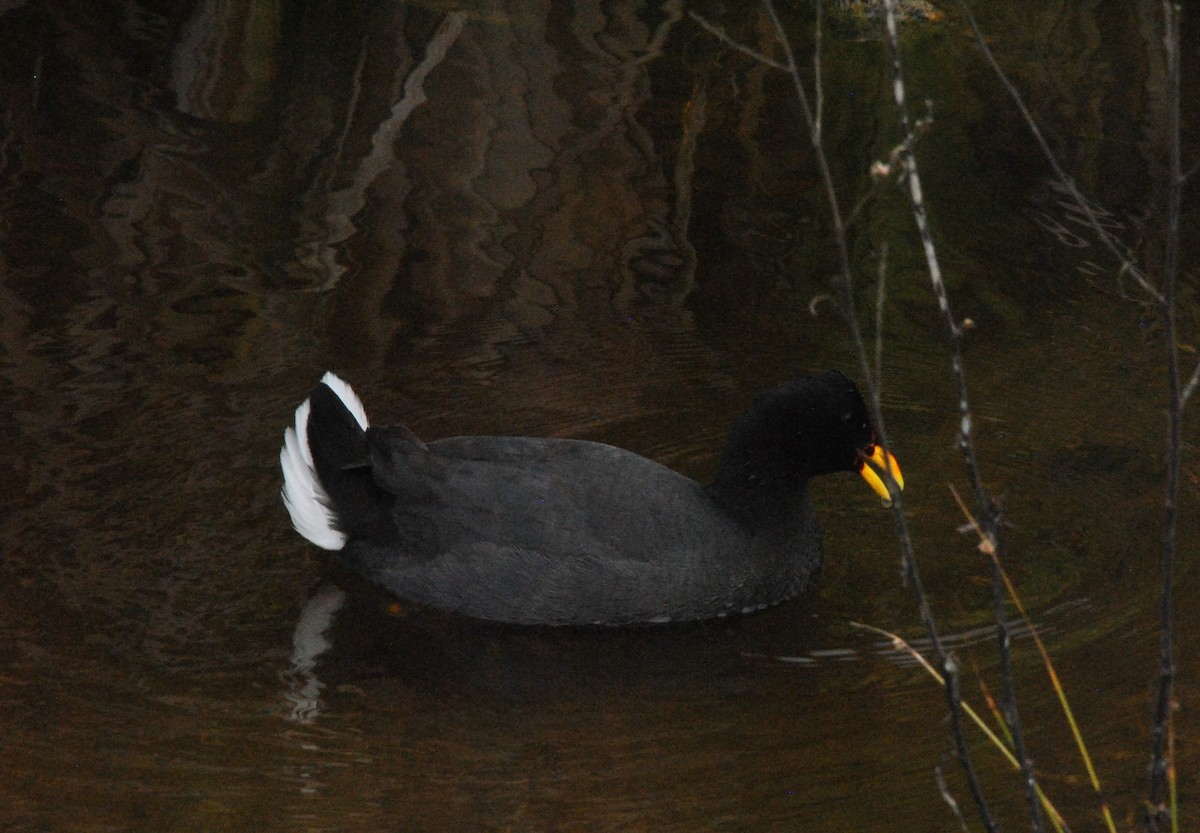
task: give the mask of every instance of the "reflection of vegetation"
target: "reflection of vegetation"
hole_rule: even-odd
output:
[[[986,490],[976,449],[974,419],[964,372],[962,340],[973,324],[954,315],[950,293],[964,288],[946,282],[925,201],[914,147],[922,130],[911,118],[904,76],[914,68],[902,58],[896,21],[903,17],[931,20],[931,14],[911,15],[911,3],[899,10],[900,0],[872,3],[847,1],[837,4],[842,19],[869,19],[882,5],[892,60],[892,86],[899,125],[899,144],[870,168],[875,185],[885,181],[902,184],[919,234],[919,246],[902,259],[901,268],[907,269],[916,251],[925,264],[946,334],[961,423],[957,439],[971,485],[974,513],[961,504],[992,563],[992,599],[1003,687],[1000,703],[992,706],[1003,740],[961,701],[957,659],[944,647],[922,581],[899,492],[894,490],[894,509],[908,584],[913,587],[934,658],[926,667],[945,687],[955,750],[980,819],[989,831],[997,828],[963,732],[964,716],[975,721],[1021,773],[1032,829],[1042,831],[1046,817],[1056,831],[1065,829],[1065,822],[1043,792],[1026,749],[1018,710],[1009,641],[1008,604],[1014,605],[1031,630],[1077,744],[1108,829],[1115,832],[1115,824],[1054,667],[1004,569],[1007,523],[999,502]],[[1183,184],[1197,169],[1184,174],[1181,157],[1180,110],[1179,9],[1166,0],[1161,5],[1161,17],[1153,22],[1161,44],[1161,115],[1155,135],[1160,140],[1166,205],[1160,263],[1145,267],[1133,254],[1134,247],[1119,238],[1120,223],[1081,192],[1026,107],[1017,88],[997,63],[968,7],[958,4],[986,61],[1021,114],[1041,161],[1053,174],[1053,189],[1079,222],[1119,266],[1115,274],[1157,318],[1165,348],[1170,428],[1167,445],[1166,508],[1163,524],[1160,673],[1154,700],[1149,798],[1144,824],[1149,830],[1178,829],[1173,725],[1175,672],[1173,602],[1178,505],[1182,467],[1182,418],[1190,396],[1200,385],[1200,363],[1186,380],[1181,370],[1177,312],[1181,297],[1192,297],[1178,287]],[[837,294],[858,356],[883,444],[887,444],[877,383],[882,371],[884,288],[889,270],[886,242],[879,246],[874,352],[870,354],[857,310],[860,301],[853,288],[856,261],[849,235],[861,208],[845,209],[838,172],[831,169],[824,150],[837,140],[826,132],[823,110],[826,85],[822,78],[822,4],[818,3],[810,58],[797,59],[788,29],[771,0],[762,0],[766,34],[752,44],[738,40],[704,18],[693,17],[724,44],[787,76],[802,110],[826,204],[829,227],[837,253]],[[872,236],[889,242],[895,230],[876,227]],[[944,796],[957,813],[957,805],[939,778]],[[1095,52],[1094,37],[1084,45]],[[962,167],[950,164],[943,170],[956,171]],[[1082,99],[1089,108],[1094,97]]]
[[[887,8],[883,0],[838,0],[833,7],[835,13],[841,18],[865,22],[881,23],[886,19]],[[896,0],[894,11],[895,18],[902,22],[934,22],[942,19],[943,15],[934,5],[926,0]]]

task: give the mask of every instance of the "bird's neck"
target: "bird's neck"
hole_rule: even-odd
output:
[[[773,472],[758,467],[750,468],[730,465],[725,461],[709,491],[715,502],[726,512],[748,527],[755,530],[785,525],[793,518],[807,500],[807,482],[793,473]]]

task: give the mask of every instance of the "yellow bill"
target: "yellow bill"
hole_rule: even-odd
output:
[[[883,474],[884,470],[889,472],[896,486],[901,491],[904,487],[904,479],[897,461],[893,455],[886,451],[879,445],[872,445],[869,454],[864,450],[861,456],[859,473],[863,478],[880,497],[885,508],[891,505],[891,495]]]

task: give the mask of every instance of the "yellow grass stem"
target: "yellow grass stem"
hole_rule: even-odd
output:
[[[925,657],[900,636],[891,632],[870,625],[851,621],[850,626],[877,634],[890,640],[895,648],[906,651],[910,655],[941,685],[945,686],[945,679],[929,662]],[[961,706],[965,714],[972,720],[988,739],[1004,756],[1015,770],[1020,770],[1020,765],[1009,746],[991,729],[983,718],[967,702],[961,702]],[[1045,794],[1039,785],[1034,786],[1040,802],[1057,833],[1064,833],[1066,827],[1064,819]]]
[[[979,685],[981,693],[987,706],[1009,746],[1016,748],[1009,728],[1001,713],[1000,709],[990,691],[977,666],[972,661],[972,667]]]
[[[1000,563],[992,541],[985,534],[968,509],[954,486],[950,484],[949,488],[960,509],[980,538],[979,549],[991,559],[1003,581],[1010,598],[1026,626],[1041,656],[1047,673],[1074,738],[1092,786],[1099,800],[1103,816],[1109,833],[1116,833],[1116,828],[1085,742],[1074,716],[1064,689],[1048,652],[1006,572]]]

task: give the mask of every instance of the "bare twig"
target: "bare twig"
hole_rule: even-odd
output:
[[[816,1],[815,6],[816,11],[814,29],[814,37],[813,60],[815,107],[814,120],[816,140],[821,141],[822,133],[824,97],[823,93],[822,70],[821,58],[822,54],[823,15],[824,3]]]
[[[922,191],[920,172],[911,142],[906,141],[900,145],[902,149],[901,157],[909,190],[910,203],[921,241],[933,290],[946,327],[951,355],[952,370],[958,395],[960,420],[959,447],[963,455],[974,492],[976,504],[981,507],[985,532],[993,543],[999,527],[992,504],[983,489],[974,444],[973,420],[968,397],[962,359],[961,342],[963,330],[953,313],[930,228]],[[893,89],[902,135],[906,137],[912,133],[901,64],[895,16],[895,0],[886,0],[888,32],[892,49]]]
[[[882,413],[880,393],[855,310],[853,287],[853,275],[846,236],[846,223],[821,139],[820,105],[824,98],[817,92],[818,108],[814,108],[799,72],[792,47],[772,0],[762,0],[763,7],[771,23],[777,43],[785,56],[782,62],[769,58],[731,39],[722,29],[692,14],[700,25],[729,46],[787,74],[791,79],[803,114],[828,207],[838,254],[838,269],[843,315],[858,358],[880,444],[887,450],[889,445]],[[946,654],[924,589],[904,514],[901,495],[898,489],[892,489],[892,507],[900,544],[906,580],[913,591],[934,652],[948,675],[953,673],[953,662]],[[962,731],[961,700],[948,690],[948,700],[957,754],[984,823],[992,831],[995,827],[972,763],[969,749]],[[906,121],[903,136],[910,149],[913,133]],[[820,67],[818,55],[813,64]]]
[[[947,686],[947,678],[938,672],[924,655],[919,652],[900,635],[869,625],[853,621],[849,623],[851,627],[873,633],[888,639],[894,649],[902,650],[917,661],[918,665],[940,685]],[[971,720],[987,739],[1005,758],[1013,768],[1019,770],[1019,764],[1009,745],[995,733],[982,717],[967,703],[959,697],[958,701],[962,712]],[[1042,806],[1056,831],[1070,831],[1064,819],[1039,786],[1037,790]]]
[[[1173,720],[1167,723],[1167,755],[1169,794],[1169,804],[1172,833],[1179,833],[1180,826],[1179,821],[1178,796],[1175,762],[1175,724]],[[1172,711],[1178,710],[1178,703],[1172,703]]]
[[[960,761],[966,773],[969,786],[979,814],[986,828],[993,833],[998,829],[983,794],[982,789],[966,746],[965,735],[961,724],[962,702],[957,663],[953,656],[947,656],[943,662],[946,681],[945,691],[949,704],[949,712],[952,735]]]
[[[845,222],[847,228],[851,227],[856,221],[863,208],[875,197],[882,183],[888,180],[894,174],[903,175],[902,157],[906,149],[911,145],[915,145],[916,140],[932,125],[932,114],[916,121],[913,133],[890,151],[886,160],[877,160],[870,166],[871,184],[868,190],[858,200],[853,208],[847,215]]]
[[[881,444],[885,449],[889,447],[878,386],[871,367],[863,336],[855,311],[853,288],[853,275],[846,236],[846,228],[836,189],[816,124],[814,111],[798,71],[790,41],[771,0],[763,0],[763,5],[772,24],[776,38],[785,54],[787,66],[805,119],[826,198],[838,255],[843,315],[859,361],[873,418]],[[895,489],[892,496],[893,517],[896,521],[906,578],[917,599],[920,614],[939,662],[943,662],[946,656],[921,578],[903,510],[902,495]]]
[[[1098,237],[1119,262],[1118,276],[1128,275],[1161,310],[1166,334],[1170,383],[1170,447],[1163,554],[1162,652],[1151,763],[1151,795],[1158,823],[1169,813],[1174,818],[1175,785],[1172,758],[1171,696],[1174,678],[1172,588],[1179,484],[1182,410],[1200,382],[1200,365],[1181,385],[1175,321],[1180,189],[1196,168],[1183,175],[1179,158],[1178,61],[1178,11],[1169,0],[1163,0],[1170,82],[1172,149],[1166,266],[1161,286],[1155,287],[1061,167],[1021,97],[990,51],[969,8],[959,0],[984,56],[1012,98],[1063,187]],[[920,175],[912,146],[916,131],[908,116],[895,20],[895,0],[886,0],[888,32],[893,54],[894,89],[903,139],[882,174],[902,170],[939,308],[945,320],[951,355],[951,367],[958,394],[960,423],[958,438],[978,510],[980,534],[993,558],[993,594],[1005,687],[1003,712],[1008,733],[1017,753],[1009,757],[1025,779],[1034,828],[1041,830],[1040,805],[1058,830],[1066,826],[1044,797],[1024,751],[1015,699],[1002,589],[1004,584],[1021,609],[997,557],[1003,546],[1001,512],[983,488],[974,442],[973,419],[966,387],[961,344],[966,325],[955,318],[944,283],[923,200]],[[724,30],[691,12],[693,19],[721,42],[761,63],[789,74],[802,110],[828,206],[838,253],[842,309],[857,353],[882,446],[888,446],[880,403],[882,305],[884,297],[883,260],[877,298],[874,362],[868,355],[856,315],[846,230],[861,208],[861,203],[845,218],[822,145],[823,92],[821,85],[821,15],[818,9],[813,71],[816,81],[812,100],[804,85],[792,48],[772,0],[762,0],[784,60],[778,60],[732,39]],[[958,696],[956,662],[944,651],[920,578],[898,493],[893,502],[906,576],[913,589],[937,659],[945,682],[955,747],[984,824],[990,830],[996,829],[971,763],[961,724],[964,713],[979,721]],[[1068,713],[1097,791],[1098,784],[1068,709]],[[1112,830],[1111,816],[1104,804],[1106,820]]]
[[[916,660],[920,667],[940,685],[946,685],[946,677],[936,669],[925,656],[915,649],[907,640],[895,633],[868,624],[852,621],[848,624],[853,628],[873,633],[889,640],[894,649],[903,651]],[[1002,752],[1014,769],[1018,765],[1009,747],[987,724],[980,715],[960,698],[961,708],[983,733],[992,745]]]
[[[962,359],[961,342],[963,330],[953,313],[929,225],[923,197],[919,167],[908,138],[913,132],[907,104],[896,17],[895,0],[885,0],[886,26],[892,57],[893,90],[903,144],[902,157],[912,212],[922,244],[932,287],[946,326],[953,375],[958,395],[960,420],[959,445],[983,523],[984,533],[993,547],[999,546],[1000,519],[996,506],[983,489],[974,443],[973,424]],[[1022,744],[1016,743],[1017,759],[1028,790],[1032,821],[1036,833],[1042,830],[1036,797],[1037,784]],[[1006,717],[1015,742],[1021,735],[1011,679],[1006,680]],[[981,819],[990,831],[996,825],[978,783],[971,781],[972,792]],[[1009,668],[1009,641],[1003,625],[1003,609],[1000,601],[998,617],[999,648],[1003,667]],[[954,685],[948,687],[952,721],[956,718]],[[946,670],[948,681],[954,676],[947,662]],[[968,767],[969,780],[973,777]]]
[[[1038,650],[1050,681],[1052,689],[1056,692],[1062,711],[1071,731],[1091,784],[1097,796],[1107,829],[1112,833],[1116,833],[1116,827],[1101,787],[1096,771],[1063,686],[1046,646],[1003,567],[1001,556],[987,538],[955,487],[951,484],[949,489],[957,505],[980,540],[978,549],[990,558],[993,568],[993,575],[1001,580],[1005,590],[1025,625]],[[1016,742],[1010,733],[1009,739],[1015,746]]]
[[[1200,363],[1198,363],[1194,369],[1186,384],[1183,388],[1180,395],[1180,407],[1184,409],[1200,382]]]
[[[1163,272],[1160,287],[1156,288],[1119,243],[1098,220],[1097,215],[1058,162],[1013,84],[998,64],[965,0],[959,0],[959,5],[972,28],[978,47],[1015,103],[1053,171],[1099,238],[1120,263],[1120,275],[1129,274],[1156,304],[1163,324],[1168,383],[1167,473],[1161,563],[1162,588],[1160,600],[1160,666],[1154,701],[1149,785],[1152,829],[1159,829],[1169,815],[1173,828],[1177,823],[1170,803],[1174,788],[1174,769],[1170,762],[1167,738],[1171,731],[1171,708],[1175,671],[1174,648],[1173,577],[1177,543],[1178,506],[1181,466],[1183,413],[1200,380],[1200,365],[1183,384],[1180,371],[1176,312],[1181,192],[1185,181],[1200,169],[1199,164],[1184,174],[1181,161],[1180,106],[1179,6],[1172,0],[1162,0],[1164,51],[1166,58],[1166,98],[1169,161]]]
[[[1179,365],[1176,311],[1182,178],[1180,122],[1179,8],[1170,0],[1163,0],[1164,47],[1167,65],[1167,112],[1169,153],[1165,247],[1162,286],[1161,314],[1164,330],[1169,395],[1167,475],[1161,566],[1162,588],[1160,600],[1161,654],[1153,721],[1151,726],[1150,803],[1154,814],[1152,825],[1157,828],[1170,813],[1166,737],[1171,719],[1172,692],[1175,673],[1173,619],[1173,575],[1177,543],[1178,505],[1180,482],[1184,396]]]
[[[939,765],[934,768],[935,781],[938,787],[939,793],[956,818],[963,833],[970,833],[958,803],[951,793],[943,775],[941,766]]]
[[[1001,676],[1003,687],[1002,713],[1013,743],[1014,752],[1021,764],[1021,774],[1025,786],[1027,803],[1032,829],[1037,833],[1044,830],[1042,815],[1037,796],[1037,784],[1033,762],[1027,753],[1022,725],[1019,714],[1011,655],[1011,634],[1008,628],[1005,606],[1005,595],[999,559],[993,555],[991,589],[999,650]]]
[[[1061,166],[1042,133],[1036,121],[1015,86],[1001,67],[987,44],[986,40],[970,8],[964,0],[958,0],[959,7],[972,29],[977,46],[1016,106],[1056,177],[1072,198],[1101,242],[1115,257],[1125,273],[1129,274],[1142,289],[1155,301],[1162,302],[1160,291],[1152,285],[1142,269],[1132,262],[1123,246],[1101,222],[1090,202],[1079,191],[1074,181]]]
[[[773,59],[768,56],[737,41],[727,34],[723,28],[712,23],[694,11],[689,11],[689,16],[700,26],[727,46],[750,57],[756,61],[772,68],[786,72],[792,72],[790,67]]]
[[[1021,608],[1015,592],[1002,567],[998,548],[999,542],[986,534],[967,508],[952,484],[950,488],[956,502],[980,538],[979,549],[989,555],[992,569],[991,593],[993,601],[993,613],[996,625],[1003,689],[1003,700],[1000,713],[1022,773],[1032,828],[1040,833],[1044,828],[1033,764],[1026,751],[1017,702],[1011,656],[1011,638],[1005,606],[1005,587],[1016,602],[1028,628],[1040,646],[1041,642],[1032,623]],[[1088,769],[1094,776],[1089,757],[1080,739]],[[1054,670],[1044,649],[1043,656],[1052,675]],[[1064,698],[1063,703],[1070,719],[1070,711]]]
[[[883,328],[886,292],[887,259],[888,251],[888,243],[884,242],[881,247],[879,259],[877,292],[876,293],[875,328],[874,377],[876,381],[877,388],[882,389],[883,335]]]

